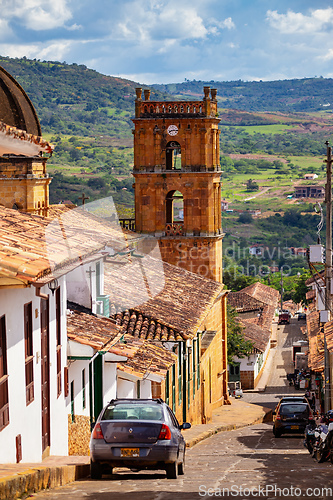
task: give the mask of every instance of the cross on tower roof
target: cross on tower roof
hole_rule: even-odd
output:
[[[82,200],[82,205],[86,204],[85,203],[85,200],[89,200],[90,198],[87,196],[86,198],[85,193],[82,193],[82,196],[78,198],[80,199],[78,200]]]

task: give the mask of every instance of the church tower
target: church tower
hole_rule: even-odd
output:
[[[149,234],[159,237],[162,260],[222,283],[222,239],[221,214],[221,173],[219,159],[219,138],[216,90],[204,86],[204,97],[202,101],[150,101],[150,90],[144,90],[144,100],[141,88],[136,89],[134,145],[135,209],[135,222],[136,232]]]

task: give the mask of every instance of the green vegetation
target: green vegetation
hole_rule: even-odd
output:
[[[228,337],[227,344],[228,360],[228,364],[234,364],[233,358],[237,356],[239,358],[243,358],[251,353],[253,346],[252,342],[245,340],[242,332],[243,328],[239,322],[237,318],[237,311],[228,305],[227,306],[227,325]]]
[[[203,86],[209,86],[218,90],[218,100],[224,108],[259,112],[260,111],[298,112],[331,111],[333,104],[333,80],[320,77],[318,78],[308,78],[265,82],[261,81],[250,82],[241,80],[225,82],[208,81],[187,81],[180,83],[154,85],[154,88],[174,95],[180,98],[189,98],[196,94],[201,94],[203,90]]]
[[[275,266],[283,266],[294,277],[307,266],[304,257],[290,256],[290,247],[306,247],[317,240],[316,227],[320,219],[313,212],[313,204],[293,199],[294,185],[314,183],[304,179],[304,173],[317,173],[316,185],[325,183],[325,140],[333,141],[333,113],[327,103],[333,103],[332,79],[314,78],[308,79],[273,82],[187,82],[170,85],[155,85],[151,94],[151,100],[200,99],[205,84],[218,89],[223,197],[228,201],[233,212],[223,213],[224,245],[224,264],[227,271],[235,268],[244,274],[264,277]],[[0,63],[22,86],[34,105],[41,123],[44,137],[56,146],[53,155],[48,162],[48,170],[53,178],[50,188],[51,204],[66,200],[80,204],[83,192],[91,200],[113,195],[121,218],[133,215],[133,138],[132,134],[136,83],[128,80],[103,75],[82,65],[70,65],[56,61],[45,61],[0,57]],[[259,244],[267,248],[265,258],[249,254],[249,246]],[[229,255],[227,249],[237,248],[236,254]],[[282,257],[284,247],[289,255]],[[254,212],[258,209],[262,212],[258,217]]]

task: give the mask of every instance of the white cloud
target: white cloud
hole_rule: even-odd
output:
[[[333,49],[331,48],[330,48],[325,55],[321,56],[319,56],[319,59],[321,59],[325,61],[328,61],[333,59]]]
[[[40,43],[32,44],[4,44],[0,43],[0,53],[4,56],[15,58],[20,58],[25,56],[30,59],[53,60],[64,61],[69,50],[71,42],[65,41],[56,41],[48,45],[44,45]]]
[[[166,2],[138,2],[136,1],[124,4],[122,13],[117,24],[112,18],[112,34],[120,39],[125,39],[138,40],[138,42],[167,39],[187,40],[190,39],[201,39],[206,37],[209,33],[209,28],[194,6],[181,4],[172,0]]]
[[[229,29],[227,30],[235,29],[236,26],[231,17],[229,17],[218,23],[218,26],[223,29]]]
[[[288,10],[286,14],[280,14],[276,11],[268,10],[266,19],[272,27],[284,34],[312,34],[321,32],[333,27],[333,8],[329,7],[325,9],[319,9],[310,11],[310,15],[305,15],[299,12],[295,12]]]
[[[72,16],[71,12],[67,5],[67,0],[2,0],[1,5],[1,16],[8,21],[17,20],[26,28],[36,31],[48,30],[64,26],[65,24]]]

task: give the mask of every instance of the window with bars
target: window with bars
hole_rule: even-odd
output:
[[[25,348],[25,373],[26,395],[26,405],[29,405],[34,399],[34,377],[33,354],[33,340],[32,307],[32,301],[24,305],[24,326]]]
[[[6,335],[6,329],[5,316],[0,317],[0,431],[9,424],[9,409],[8,386],[7,356]]]
[[[55,292],[55,298],[56,320],[56,351],[57,373],[57,398],[61,393],[61,298],[60,287],[58,287]]]

